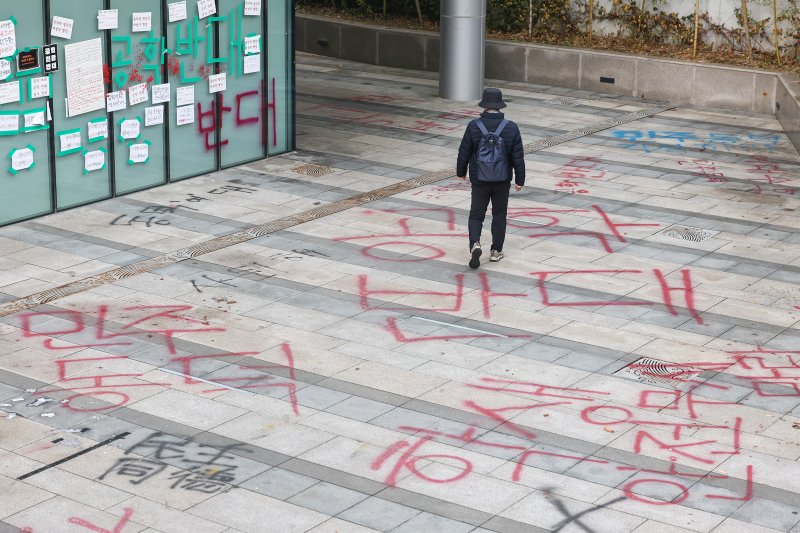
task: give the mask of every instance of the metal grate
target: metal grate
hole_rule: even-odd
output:
[[[704,371],[698,368],[683,366],[647,357],[643,357],[616,372],[615,375],[647,384],[665,386],[676,389]]]
[[[680,225],[672,225],[658,234],[678,239],[696,242],[701,242],[713,237],[719,233],[719,231],[713,231],[695,227]]]
[[[326,166],[310,164],[305,164],[300,166],[293,169],[292,168],[293,172],[310,176],[316,177],[326,175],[335,171],[331,168]]]

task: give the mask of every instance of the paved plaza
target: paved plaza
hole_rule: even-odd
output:
[[[456,150],[465,126],[479,111],[472,104],[439,101],[436,75],[298,55],[297,152],[0,229],[0,532],[362,533],[561,532],[800,532],[800,158],[772,116],[673,107],[662,102],[498,81],[526,142],[527,186],[511,198],[505,260],[468,269],[466,226],[470,186],[454,177]]]

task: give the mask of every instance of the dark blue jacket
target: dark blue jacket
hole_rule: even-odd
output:
[[[511,182],[513,169],[516,184],[522,186],[525,181],[525,173],[524,150],[520,132],[518,127],[513,121],[509,122],[500,134],[508,156],[509,163],[508,167],[509,171],[507,182]],[[480,142],[482,135],[478,126],[472,120],[467,127],[460,145],[457,159],[456,176],[465,176],[469,166],[470,181],[477,186],[488,182],[477,181],[474,156]],[[489,132],[495,131],[504,117],[503,113],[491,113],[483,112],[480,118]]]

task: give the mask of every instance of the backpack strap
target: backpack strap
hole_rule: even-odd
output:
[[[480,130],[483,136],[488,135],[488,130],[480,119],[475,119],[474,121]]]
[[[501,133],[504,128],[509,122],[509,120],[504,119],[495,131],[494,134],[495,135],[499,137]]]

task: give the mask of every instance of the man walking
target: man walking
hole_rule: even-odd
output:
[[[507,210],[513,169],[517,192],[524,186],[525,176],[524,150],[519,129],[515,123],[506,119],[500,110],[506,107],[500,89],[486,88],[478,106],[484,108],[484,112],[467,126],[458,153],[456,175],[461,179],[466,179],[468,167],[471,184],[471,205],[468,224],[470,253],[469,266],[474,269],[479,267],[481,254],[480,235],[490,200],[492,205],[492,244],[490,250],[490,261],[497,262],[504,257],[503,251],[506,229]]]

